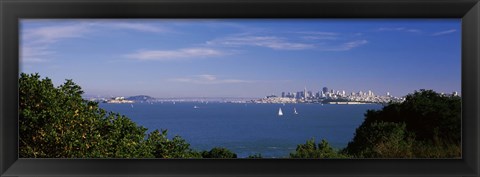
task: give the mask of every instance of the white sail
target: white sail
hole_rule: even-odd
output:
[[[281,116],[283,115],[283,113],[280,107],[279,110],[278,115]]]
[[[294,109],[294,114],[298,114],[297,110],[296,109],[295,107]]]

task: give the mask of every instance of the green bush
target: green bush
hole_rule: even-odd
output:
[[[263,158],[261,154],[259,153],[257,154],[250,155],[246,158]]]
[[[126,158],[188,158],[201,157],[199,153],[193,151],[188,143],[180,137],[174,137],[171,141],[167,137],[167,130],[160,133],[157,129],[146,136],[147,129],[137,125],[127,117],[100,109],[98,103],[84,100],[80,97],[83,92],[72,80],[68,80],[62,85],[55,87],[49,78],[41,79],[38,74],[26,74],[22,73],[19,80],[19,156],[23,158]]]
[[[412,157],[411,151],[413,140],[411,139],[412,135],[408,135],[405,123],[381,122],[374,122],[366,126],[362,126],[356,130],[356,134],[352,142],[350,142],[344,152],[351,154],[357,157],[380,158],[410,157]]]
[[[209,151],[203,151],[201,155],[202,155],[203,158],[237,158],[237,154],[236,154],[225,148],[220,147],[217,147],[213,148]]]
[[[152,148],[154,156],[157,158],[201,158],[201,154],[191,149],[190,146],[185,140],[178,136],[175,136],[171,141],[167,137],[167,130],[163,130],[161,131],[155,130],[148,135],[147,144]]]
[[[306,140],[308,141],[304,144],[297,145],[296,151],[290,153],[290,158],[346,158],[347,156],[343,154],[341,154],[337,151],[332,148],[326,140],[322,139],[322,140],[318,145],[316,144],[314,139],[310,139],[312,140]]]
[[[378,111],[370,110],[365,114],[365,120],[357,129],[354,138],[342,152],[343,152],[355,157],[375,158],[382,157],[413,158],[461,157],[461,98],[457,96],[449,96],[440,94],[430,90],[421,90],[406,96],[406,100],[401,103],[393,103]]]

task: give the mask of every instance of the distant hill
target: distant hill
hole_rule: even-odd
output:
[[[149,102],[154,101],[157,99],[150,96],[144,95],[138,95],[136,96],[127,97],[126,100],[131,100],[137,102]]]

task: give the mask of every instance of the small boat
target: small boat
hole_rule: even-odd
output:
[[[198,106],[194,106],[194,109],[198,109],[199,107]]]
[[[283,116],[283,113],[281,108],[279,108],[278,115],[279,116]]]
[[[297,110],[296,109],[295,107],[294,109],[294,114],[298,114]]]
[[[133,108],[133,104],[131,104],[131,108]]]
[[[175,101],[172,103],[175,104]]]

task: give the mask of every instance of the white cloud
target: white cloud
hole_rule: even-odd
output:
[[[363,45],[368,43],[368,41],[366,40],[356,40],[358,41],[353,41],[345,43],[344,44],[343,46],[348,49],[350,49]]]
[[[278,50],[301,50],[314,48],[314,45],[306,43],[290,42],[282,38],[277,37],[273,36],[237,36],[235,37],[230,37],[208,41],[207,40],[207,45],[215,45],[238,46],[253,46],[264,47],[273,49]]]
[[[405,32],[416,33],[420,33],[421,31],[422,30],[409,28],[403,27],[380,27],[382,28],[379,28],[375,31],[394,31]]]
[[[205,48],[183,48],[185,49],[169,50],[141,50],[134,53],[125,55],[128,59],[129,58],[140,60],[153,60],[162,61],[176,59],[197,58],[212,57],[221,56],[226,54],[226,53],[215,49]]]
[[[366,40],[355,40],[357,41],[353,41],[347,42],[337,46],[331,46],[321,47],[318,49],[325,51],[347,51],[352,49],[355,48],[359,47],[368,43],[368,41]]]
[[[165,28],[147,24],[133,23],[122,22],[120,23],[114,23],[98,24],[96,24],[100,26],[111,27],[115,29],[122,29],[133,30],[143,32],[147,32],[160,33],[167,32],[171,31]]]
[[[306,50],[308,49],[324,51],[347,51],[352,49],[363,45],[369,42],[366,40],[358,40],[347,42],[341,43],[341,41],[345,41],[345,39],[338,39],[342,36],[338,33],[329,32],[313,31],[308,31],[304,32],[293,32],[293,33],[306,35],[298,37],[304,39],[305,42],[291,42],[288,38],[284,38],[273,36],[245,36],[241,35],[230,37],[223,38],[207,41],[206,45],[218,45],[238,47],[243,46],[253,46],[264,47],[276,50]],[[320,43],[316,40],[332,40],[330,41],[324,41]]]
[[[55,52],[49,50],[45,47],[33,47],[25,46],[21,48],[20,49],[20,58],[23,63],[38,63],[45,62],[49,61],[48,56],[49,56]]]
[[[34,28],[30,28],[22,31],[22,45],[20,54],[22,62],[44,62],[50,60],[55,52],[52,45],[67,39],[88,37],[86,36],[97,31],[101,28],[111,30],[131,30],[145,32],[163,33],[168,31],[167,29],[148,24],[133,23],[125,22],[105,21],[88,21],[74,21],[77,23],[71,24],[59,24]],[[35,21],[34,19],[29,21]]]
[[[451,30],[447,30],[438,32],[432,34],[431,36],[439,36],[453,33],[457,31],[456,29],[449,29]]]
[[[82,36],[91,30],[84,24],[75,24],[77,25],[55,26],[50,26],[30,29],[23,31],[22,37],[24,42],[28,45],[43,45],[53,43],[58,41],[62,39],[83,37]]]
[[[314,31],[307,31],[305,32],[297,32],[295,33],[305,35],[301,37],[301,38],[309,40],[333,40],[338,39],[339,35],[339,33],[330,32]]]
[[[253,83],[254,81],[243,80],[237,79],[220,79],[216,77],[218,76],[207,74],[203,74],[201,75],[197,75],[189,77],[179,78],[170,79],[170,81],[175,82],[191,83],[196,84],[229,84],[248,83]]]

